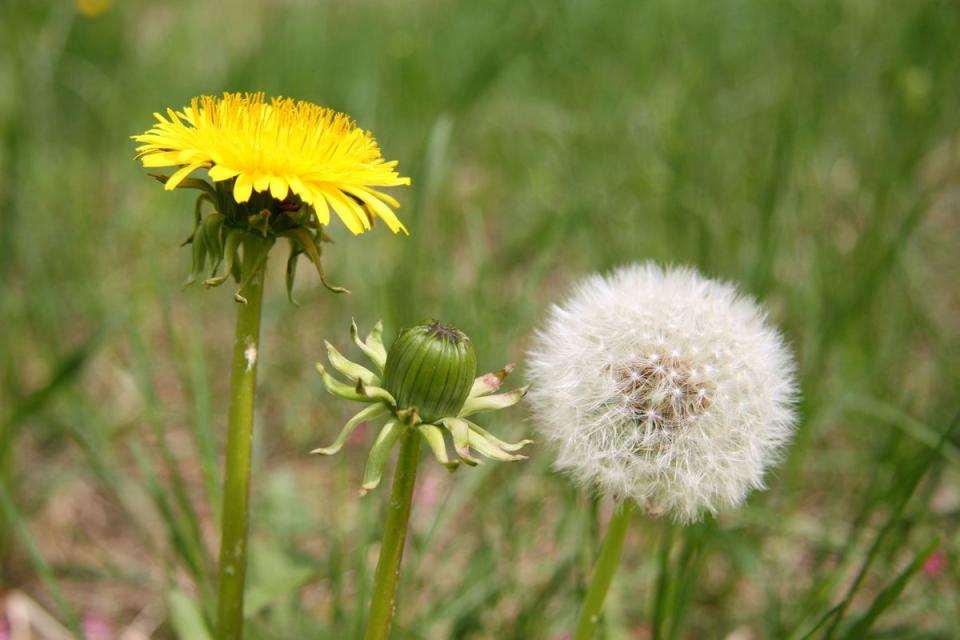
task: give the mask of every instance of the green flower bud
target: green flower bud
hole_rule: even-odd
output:
[[[362,402],[368,405],[348,420],[331,446],[316,448],[313,453],[331,456],[340,451],[357,425],[386,416],[386,420],[368,456],[362,487],[362,494],[378,486],[393,447],[408,429],[415,429],[425,440],[437,461],[453,471],[462,463],[473,466],[479,463],[473,452],[494,460],[511,461],[526,458],[518,451],[532,441],[512,443],[501,440],[473,421],[472,416],[513,406],[526,395],[527,387],[496,394],[512,365],[474,379],[477,360],[471,341],[459,330],[434,322],[427,322],[403,331],[387,352],[382,341],[382,324],[378,323],[366,338],[361,341],[358,327],[354,323],[350,329],[354,343],[372,362],[374,370],[351,361],[328,342],[326,348],[331,372],[320,362],[317,367],[327,391],[341,398]],[[456,456],[450,456],[448,449],[451,440]]]
[[[470,392],[476,373],[476,357],[473,345],[469,338],[458,329],[444,325],[436,321],[429,321],[402,331],[391,347],[387,355],[384,374],[384,386],[396,400],[398,409],[416,408],[423,421],[429,423],[448,416],[456,416],[464,404]]]

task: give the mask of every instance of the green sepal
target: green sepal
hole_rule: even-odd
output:
[[[345,399],[362,402],[375,402],[379,399],[366,395],[352,386],[344,383],[338,380],[327,372],[325,368],[321,363],[317,363],[316,367],[322,378],[325,388],[332,394]]]
[[[358,378],[355,388],[356,392],[362,395],[370,401],[378,401],[383,402],[392,407],[396,407],[396,400],[386,389],[378,386],[366,385],[362,380]],[[414,407],[412,412],[408,412],[411,416],[410,420],[414,423],[419,423],[420,419]],[[398,417],[404,417],[406,414],[402,411],[397,412]]]
[[[209,272],[210,277],[215,276],[223,257],[224,249],[222,229],[226,219],[223,215],[215,211],[203,218],[202,213],[202,206],[205,201],[217,206],[211,195],[204,193],[198,196],[195,206],[195,227],[193,233],[182,245],[192,244],[192,268],[185,285],[191,284],[208,273],[208,260],[210,265]]]
[[[466,417],[478,413],[503,409],[512,406],[520,401],[526,394],[530,386],[528,385],[506,393],[470,398],[466,401],[457,417]]]
[[[229,277],[233,275],[235,279],[239,281],[239,275],[237,272],[237,265],[239,265],[238,254],[239,248],[245,232],[239,229],[232,229],[227,232],[223,252],[226,263],[225,270],[223,275],[209,278],[204,281],[204,285],[208,287],[215,287],[220,285]]]
[[[201,226],[195,230],[191,240],[192,248],[192,268],[185,284],[187,286],[193,283],[205,273],[208,250],[205,235]]]
[[[247,219],[249,229],[259,231],[261,235],[265,238],[269,235],[270,229],[270,220],[271,212],[267,209],[263,209],[257,213],[249,215]]]
[[[217,204],[215,198],[208,193],[201,193],[197,198],[195,202],[194,212],[195,224],[195,230],[201,226],[203,218],[202,211],[204,202],[208,202],[213,206],[215,211],[217,208]]]
[[[314,265],[323,285],[332,292],[337,293],[350,293],[346,288],[331,285],[326,279],[321,260],[321,251],[318,243],[318,239],[307,229],[303,227],[297,227],[288,231],[284,232],[284,234],[297,240],[304,252]]]
[[[471,430],[484,438],[497,447],[507,452],[514,452],[518,451],[527,445],[535,442],[529,439],[525,439],[515,443],[509,443],[498,438],[484,429],[472,421],[466,420]]]
[[[490,372],[476,378],[467,398],[479,397],[491,394],[499,389],[503,381],[514,369],[514,364],[508,364],[498,371]]]
[[[378,321],[373,328],[364,341],[360,341],[359,332],[355,320],[351,320],[351,335],[354,342],[361,350],[379,369],[382,373],[384,370],[387,354],[382,338],[383,326],[382,321]]]
[[[195,178],[185,178],[177,185],[177,189],[185,188],[202,190],[214,197],[216,197],[216,191],[214,186],[204,180]],[[156,174],[150,173],[149,175],[161,183],[165,185],[169,178],[170,177],[162,174]]]
[[[381,387],[381,381],[379,377],[369,370],[364,367],[345,358],[330,342],[325,340],[324,342],[327,350],[328,359],[333,367],[342,374],[353,380],[358,380],[362,381],[364,385],[369,385],[375,387]]]
[[[447,454],[446,442],[441,429],[435,425],[423,423],[417,427],[427,443],[437,460],[452,472],[459,468],[460,460],[450,460]]]
[[[299,304],[294,298],[293,294],[297,265],[299,257],[303,252],[296,241],[289,237],[290,250],[290,254],[287,261],[285,273],[285,283],[289,301],[293,304],[299,306]]]
[[[459,418],[447,417],[440,420],[439,423],[444,425],[451,434],[453,440],[454,448],[460,458],[468,465],[475,466],[481,462],[470,454],[470,428],[468,422]]]
[[[240,286],[233,296],[238,303],[246,304],[247,300],[240,293],[249,283],[265,262],[270,249],[276,240],[272,237],[260,237],[255,234],[247,233],[243,239],[243,252],[241,270],[241,279]]]
[[[394,411],[399,421],[409,426],[416,426],[423,423],[423,421],[416,407],[410,407],[410,408]],[[391,406],[395,408],[395,402],[391,402]],[[387,392],[388,398],[390,394]]]
[[[333,455],[341,450],[350,435],[360,423],[376,418],[388,411],[388,407],[379,403],[368,406],[356,414],[345,424],[332,445],[312,450],[311,454]]]
[[[479,453],[489,458],[502,461],[512,461],[526,459],[525,455],[508,453],[497,446],[481,434],[476,431],[471,429],[468,434],[469,445]]]
[[[224,247],[223,228],[226,218],[222,213],[215,212],[206,216],[202,221],[201,228],[207,247],[208,258],[211,264],[210,272],[210,277],[216,277],[218,269],[223,260],[224,252]]]
[[[385,466],[392,450],[400,435],[406,426],[396,421],[389,421],[382,428],[369,454],[363,476],[362,488],[360,492],[363,496],[369,491],[377,487],[381,480]]]

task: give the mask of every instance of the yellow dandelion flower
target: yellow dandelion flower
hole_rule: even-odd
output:
[[[113,3],[113,0],[75,0],[75,5],[79,13],[87,17],[95,17],[104,13],[110,9]]]
[[[155,112],[156,123],[149,131],[131,138],[143,144],[136,149],[144,167],[180,167],[165,183],[166,190],[174,189],[195,170],[206,168],[210,179],[215,182],[233,180],[232,195],[238,205],[250,201],[253,192],[268,193],[276,200],[298,199],[314,208],[319,224],[328,225],[331,208],[352,233],[359,234],[370,229],[375,218],[381,218],[393,232],[409,233],[392,209],[400,206],[396,199],[376,188],[410,184],[410,179],[399,175],[395,169],[397,162],[384,160],[378,145],[371,133],[360,128],[346,115],[308,102],[275,97],[267,102],[263,93],[224,93],[223,97],[205,96],[196,98],[179,112],[168,108],[166,116]]]

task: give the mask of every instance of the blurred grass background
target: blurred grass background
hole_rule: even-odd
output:
[[[474,338],[485,370],[518,361],[545,308],[583,274],[637,259],[696,264],[707,274],[734,280],[763,300],[798,352],[803,384],[802,424],[789,457],[744,509],[687,529],[641,518],[631,532],[605,624],[606,638],[954,638],[960,621],[960,439],[946,432],[958,408],[960,381],[960,102],[960,4],[952,0],[726,1],[361,1],[119,2],[90,17],[72,3],[9,0],[0,7],[0,368],[0,596],[26,593],[71,629],[109,628],[106,637],[202,638],[210,602],[233,305],[230,289],[180,288],[188,268],[192,195],[164,193],[134,161],[130,135],[150,127],[152,111],[185,105],[193,95],[246,90],[288,95],[347,111],[375,136],[415,185],[398,193],[411,238],[392,237],[384,227],[355,239],[337,224],[325,260],[330,279],[355,291],[344,298],[327,293],[304,265],[297,287],[299,308],[285,301],[281,260],[272,260],[265,309],[258,407],[249,605],[251,638],[352,638],[361,628],[386,491],[356,496],[367,442],[357,441],[336,459],[314,459],[305,452],[330,441],[352,408],[325,395],[313,368],[326,337],[349,354],[349,320],[355,316],[363,330],[382,316],[389,331],[430,315],[458,325]],[[405,563],[396,638],[563,638],[571,626],[609,506],[583,495],[550,471],[550,452],[534,446],[530,462],[468,469],[453,476],[425,460]],[[510,438],[532,430],[521,407],[489,423]]]

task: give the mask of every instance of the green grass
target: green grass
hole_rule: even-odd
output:
[[[950,638],[960,619],[958,433],[944,437],[960,406],[957,187],[960,169],[960,6],[947,0],[810,2],[723,1],[267,3],[122,2],[97,19],[74,15],[71,3],[11,1],[0,7],[0,494],[0,588],[24,589],[66,623],[95,610],[123,626],[148,605],[159,607],[159,637],[197,637],[196,626],[211,616],[233,303],[230,289],[180,288],[190,269],[189,249],[177,249],[193,222],[190,195],[165,193],[135,164],[129,135],[149,128],[153,111],[224,90],[264,90],[322,103],[348,112],[370,129],[415,185],[399,194],[411,238],[393,237],[384,227],[356,239],[336,224],[324,258],[328,277],[355,293],[334,297],[302,264],[295,308],[286,301],[280,255],[270,262],[260,363],[249,602],[251,638],[356,638],[361,628],[387,491],[357,497],[366,447],[355,443],[334,460],[305,455],[331,440],[351,409],[325,394],[313,367],[327,338],[348,354],[351,316],[365,329],[382,316],[389,333],[424,317],[440,317],[472,335],[485,370],[518,361],[543,311],[581,275],[637,259],[696,264],[709,275],[734,280],[762,299],[798,354],[803,387],[802,422],[789,456],[743,509],[686,529],[640,517],[628,535],[620,573],[607,602],[606,638],[719,638],[738,631],[757,638]],[[609,505],[597,506],[550,470],[550,451],[535,445],[530,462],[464,470],[453,476],[424,459],[422,479],[436,495],[415,505],[394,638],[560,638],[572,628]],[[532,430],[522,406],[489,422],[511,438]],[[944,554],[947,566],[935,577],[921,569],[929,553]]]

